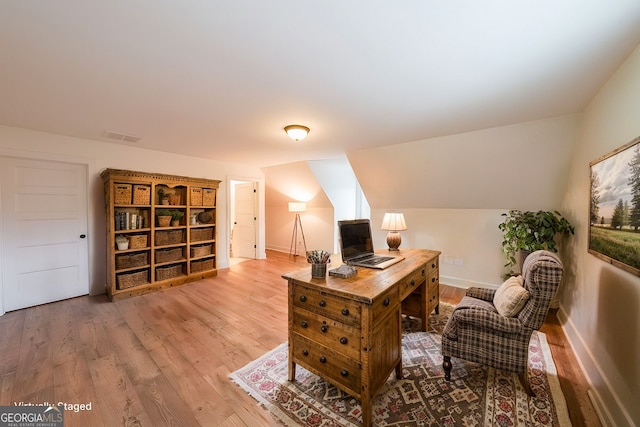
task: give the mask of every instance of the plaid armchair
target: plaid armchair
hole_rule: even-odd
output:
[[[442,337],[443,366],[446,380],[450,381],[452,365],[451,356],[490,366],[494,368],[519,374],[521,382],[528,393],[533,394],[529,385],[527,372],[529,342],[533,331],[539,329],[544,322],[552,299],[556,292],[563,273],[562,263],[555,254],[547,251],[535,251],[525,259],[523,267],[523,285],[529,292],[530,296],[523,308],[515,317],[502,317],[493,305],[494,289],[470,288],[454,310],[445,327]]]

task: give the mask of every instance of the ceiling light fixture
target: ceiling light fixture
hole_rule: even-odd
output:
[[[301,141],[306,137],[310,130],[308,127],[301,125],[289,125],[284,127],[285,132],[287,133],[289,137],[296,141]]]

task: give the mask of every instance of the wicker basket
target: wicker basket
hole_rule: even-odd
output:
[[[157,230],[155,233],[155,245],[158,246],[176,244],[182,243],[183,237],[183,230]]]
[[[139,267],[149,264],[148,256],[148,252],[139,252],[141,253],[128,254],[124,254],[116,255],[115,259],[116,269],[123,269]]]
[[[138,205],[149,205],[150,203],[151,187],[146,185],[133,185],[133,204]]]
[[[205,188],[203,189],[202,190],[202,205],[207,206],[215,206],[216,200],[216,190],[214,189],[209,189]]]
[[[213,228],[207,227],[209,228],[205,228],[191,229],[191,242],[205,241],[209,240],[213,240]]]
[[[124,273],[116,275],[117,285],[117,289],[125,289],[137,286],[148,284],[148,271],[146,270],[130,273]]]
[[[200,188],[192,187],[190,191],[190,202],[191,206],[202,206],[203,202],[202,192],[202,188]]]
[[[158,215],[157,218],[158,226],[161,227],[169,227],[171,222],[172,218],[169,214],[169,216],[163,215]]]
[[[160,249],[155,251],[155,263],[162,263],[174,261],[184,258],[183,252],[183,248],[173,248],[169,249]]]
[[[131,204],[132,198],[132,188],[131,184],[114,184],[114,204],[123,204],[127,205]]]
[[[190,257],[195,258],[210,255],[212,252],[212,246],[211,244],[208,244],[204,245],[192,246],[190,249]]]
[[[195,273],[203,271],[212,270],[213,270],[214,266],[214,260],[215,259],[211,258],[209,259],[196,261],[192,261],[190,265],[191,267],[191,273]]]
[[[181,264],[169,266],[163,267],[156,267],[156,281],[160,281],[170,279],[179,276],[183,274],[183,268]]]
[[[129,249],[139,249],[146,248],[147,246],[148,236],[145,234],[142,234],[138,235],[132,235],[128,236],[129,242]]]

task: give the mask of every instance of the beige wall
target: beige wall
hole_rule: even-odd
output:
[[[288,202],[305,202],[307,206],[307,211],[300,214],[307,248],[309,250],[319,249],[333,251],[333,229],[334,209],[307,162],[297,162],[265,168],[266,206],[266,232],[265,236],[267,249],[290,253],[295,214],[288,212]],[[305,249],[296,242],[298,249],[297,253],[303,253]]]
[[[563,254],[568,274],[561,296],[561,316],[572,345],[577,353],[584,371],[593,386],[592,391],[597,407],[610,426],[625,426],[640,425],[640,294],[640,278],[612,266],[588,253],[589,202],[589,162],[629,142],[640,135],[640,46],[635,51],[594,98],[584,112],[578,143],[573,154],[567,189],[562,206],[564,212],[576,226],[576,237]]]
[[[132,147],[15,128],[0,126],[0,155],[43,159],[87,164],[88,171],[89,211],[89,229],[90,285],[92,294],[104,293],[106,278],[106,242],[103,185],[98,173],[105,168],[115,168],[198,177],[221,180],[217,212],[217,260],[219,268],[229,267],[229,234],[227,221],[228,203],[227,196],[228,180],[239,177],[254,178],[263,184],[264,176],[260,169],[237,164],[231,164],[149,150],[143,150]],[[258,240],[258,254],[264,254],[264,216],[259,213],[261,233]],[[264,206],[264,199],[261,195],[260,207]],[[262,187],[257,194],[265,194]]]

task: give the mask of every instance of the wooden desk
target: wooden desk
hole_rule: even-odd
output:
[[[363,425],[370,426],[372,422],[372,400],[394,370],[398,379],[402,378],[401,312],[421,318],[423,330],[427,329],[428,315],[438,304],[438,258],[441,252],[416,249],[404,249],[399,252],[406,259],[384,270],[359,268],[356,276],[344,279],[327,275],[326,279],[311,279],[311,267],[282,275],[288,282],[289,314],[289,380],[294,382],[297,363],[361,401]],[[332,263],[331,269],[340,266],[340,261]]]

